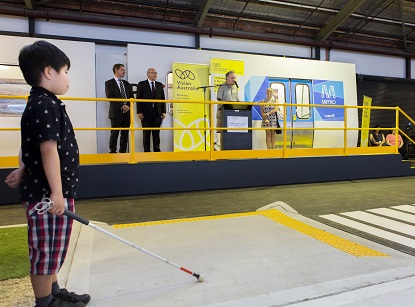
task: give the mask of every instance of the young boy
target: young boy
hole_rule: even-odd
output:
[[[21,49],[19,56],[19,65],[26,81],[32,87],[28,101],[21,119],[21,135],[20,168],[9,174],[5,181],[12,189],[19,186],[21,198],[25,207],[28,221],[28,235],[31,281],[36,301],[35,307],[54,306],[85,306],[91,299],[88,294],[79,295],[60,288],[57,281],[57,274],[65,259],[72,227],[72,220],[63,214],[65,208],[73,212],[78,180],[79,156],[78,147],[71,122],[65,110],[65,104],[54,95],[62,95],[66,93],[69,87],[69,80],[67,74],[70,67],[70,61],[66,54],[55,46],[45,41],[38,41]],[[34,207],[44,197],[48,197],[56,204],[47,213],[38,215]]]

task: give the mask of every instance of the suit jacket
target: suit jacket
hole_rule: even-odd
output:
[[[119,86],[114,78],[111,79],[106,81],[105,84],[105,89],[106,97],[109,98],[122,98]],[[109,107],[109,119],[114,119],[120,117],[121,117],[125,114],[122,111],[122,107],[124,103],[116,101],[117,102],[110,102]],[[127,98],[134,98],[133,91],[132,87],[130,83],[124,80],[122,80],[126,93]],[[129,106],[130,104],[129,102],[125,103]]]
[[[165,100],[165,96],[163,86],[163,84],[155,80],[155,97],[152,96],[150,85],[147,79],[138,83],[137,90],[137,99],[150,99]],[[152,103],[148,102],[137,102],[137,114],[143,113],[144,117],[150,116],[152,109]],[[166,113],[166,103],[154,103],[157,108],[160,116],[164,113]]]

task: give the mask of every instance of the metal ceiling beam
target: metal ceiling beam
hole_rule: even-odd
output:
[[[217,30],[199,29],[192,27],[166,25],[148,22],[140,22],[136,20],[126,19],[116,17],[91,16],[66,12],[29,10],[22,8],[8,7],[0,5],[0,10],[2,14],[15,16],[30,17],[37,19],[51,19],[65,21],[84,23],[88,23],[96,25],[109,25],[125,27],[137,29],[137,28],[151,30],[204,35],[215,35],[213,36],[261,41],[265,41],[277,43],[302,45],[303,46],[317,46],[322,48],[326,48],[376,54],[380,54],[415,59],[415,55],[383,48],[367,48],[359,46],[354,46],[335,43],[319,42],[308,40],[296,40],[259,35],[254,33],[238,32],[222,30]],[[36,35],[34,37],[46,37],[48,36]],[[59,36],[54,37],[59,39]],[[73,37],[71,39],[77,39]]]
[[[317,40],[319,41],[323,41],[332,33],[359,7],[367,0],[350,0],[342,10],[328,22],[316,36]]]
[[[405,48],[407,47],[406,35],[405,24],[404,17],[403,4],[402,0],[398,0],[398,2],[399,10],[402,22],[402,28],[404,44]]]
[[[27,9],[31,9],[31,10],[35,9],[35,1],[30,0],[26,0],[24,1]]]
[[[204,22],[210,7],[213,0],[205,0],[198,13],[196,19],[197,24],[196,25],[197,28],[201,28]]]

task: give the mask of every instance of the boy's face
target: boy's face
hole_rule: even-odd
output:
[[[65,64],[64,68],[63,66],[59,72],[58,72],[52,68],[51,68],[50,72],[51,76],[50,83],[50,89],[49,89],[53,94],[58,95],[63,95],[68,91],[69,87],[68,67]]]

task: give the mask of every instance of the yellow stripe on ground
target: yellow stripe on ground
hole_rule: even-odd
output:
[[[155,221],[138,223],[122,224],[116,224],[112,226],[115,228],[123,228],[147,226],[191,222],[232,218],[261,215],[266,217],[276,222],[299,232],[327,244],[337,249],[357,257],[389,257],[389,255],[364,246],[325,231],[306,224],[288,216],[275,209],[270,209],[261,211],[244,213],[230,214],[200,217],[180,219]]]
[[[124,228],[135,227],[148,226],[157,225],[172,224],[179,223],[192,222],[208,220],[212,220],[230,218],[235,218],[239,217],[248,216],[258,215],[258,213],[254,212],[250,212],[246,213],[229,214],[210,216],[200,217],[188,218],[180,219],[166,220],[147,222],[138,223],[124,224],[114,224],[113,227],[116,228]]]

